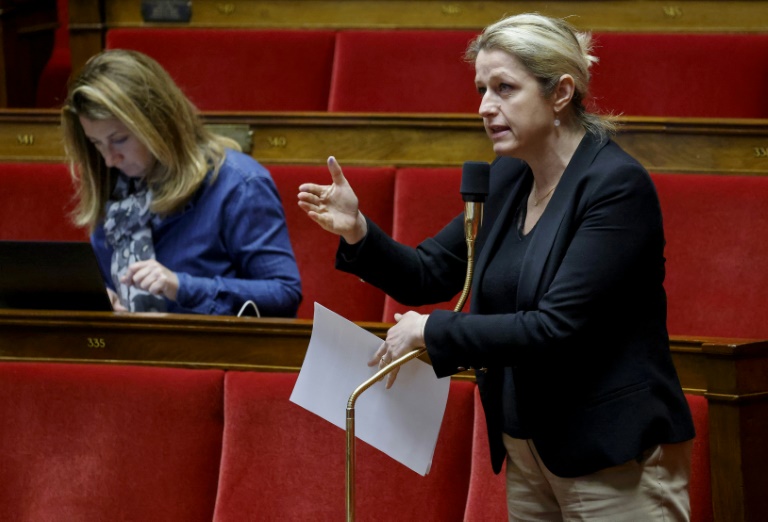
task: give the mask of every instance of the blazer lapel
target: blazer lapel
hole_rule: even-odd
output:
[[[518,309],[531,309],[540,299],[550,282],[549,278],[543,280],[546,264],[562,222],[570,208],[577,203],[575,196],[578,183],[601,148],[606,144],[607,140],[600,142],[588,132],[583,138],[565,170],[558,185],[543,214],[537,223],[535,232],[522,263],[517,299]]]

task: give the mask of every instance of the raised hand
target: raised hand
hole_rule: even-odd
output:
[[[362,239],[367,232],[367,225],[363,216],[359,211],[358,198],[344,176],[341,167],[332,155],[327,162],[331,177],[332,185],[320,185],[309,183],[305,183],[299,186],[298,203],[299,207],[306,212],[308,216],[326,230],[343,237],[350,244],[356,243]]]

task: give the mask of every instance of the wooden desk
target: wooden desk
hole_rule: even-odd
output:
[[[0,310],[0,360],[28,360],[64,362],[153,365],[198,368],[240,369],[274,371],[298,371],[302,364],[312,331],[312,321],[289,319],[266,319],[168,314],[83,312],[27,311]],[[386,326],[372,323],[368,326],[374,333],[385,334]]]
[[[221,126],[245,138],[251,155],[264,164],[324,164],[328,155],[334,154],[343,165],[459,166],[466,160],[493,160],[493,153],[479,117],[470,115],[347,114],[319,112],[315,113],[205,113],[204,120],[211,125]],[[768,120],[726,120],[627,117],[616,120],[622,125],[616,140],[650,171],[758,175],[768,174]],[[64,161],[58,112],[47,110],[8,110],[0,111],[0,161]]]
[[[243,318],[157,314],[94,313],[0,310],[0,361],[157,365],[198,368],[275,371],[297,371],[302,364],[311,333],[312,321],[303,320]],[[683,387],[690,393],[704,394],[709,403],[712,487],[715,521],[759,521],[768,513],[768,474],[764,471],[768,460],[768,364],[768,341],[674,337],[670,346]],[[380,323],[360,323],[364,328],[383,338],[389,325]],[[461,378],[472,378],[468,373]]]

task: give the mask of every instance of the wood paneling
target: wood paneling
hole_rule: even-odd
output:
[[[246,113],[226,114],[206,113],[203,118],[209,124],[230,129],[231,133],[245,138],[251,155],[264,164],[324,164],[328,155],[335,155],[343,165],[456,166],[468,160],[492,160],[494,155],[479,118],[471,115],[428,115],[305,113]],[[641,162],[649,171],[757,175],[768,174],[768,120],[716,120],[625,117],[618,120],[621,125],[616,141]],[[59,114],[55,111],[0,110],[0,161],[62,161],[64,156],[59,129]]]
[[[103,0],[68,0],[69,30],[69,43],[71,55],[71,65],[73,74],[79,71],[88,59],[102,50],[104,46],[104,34],[106,27],[104,19],[104,11]]]
[[[312,321],[296,319],[266,319],[172,314],[35,311],[0,310],[0,360],[17,360],[173,366],[198,368],[242,369],[276,371],[298,371],[302,365],[311,334]],[[386,334],[387,325],[376,323],[359,323],[382,338]]]
[[[22,109],[17,110],[5,109],[0,112],[0,161],[36,161],[59,162],[65,160],[63,145],[60,128],[60,117],[58,111]]]
[[[521,1],[517,2],[473,0],[273,0],[269,1],[249,0],[195,0],[192,4],[192,18],[185,26],[200,27],[263,27],[362,28],[481,28],[506,15],[525,12],[536,12],[559,17],[572,17],[572,23],[582,29],[605,31],[764,31],[768,5],[761,1],[718,1],[680,0],[676,1],[636,0]],[[141,0],[104,0],[105,21],[108,27],[133,27],[147,25],[141,14]],[[70,0],[76,4],[91,0]]]

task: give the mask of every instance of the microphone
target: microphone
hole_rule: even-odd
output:
[[[476,238],[483,219],[483,206],[489,191],[489,178],[490,166],[488,162],[468,161],[463,164],[460,192],[465,203],[464,222],[464,231],[467,248],[467,270],[464,288],[454,311],[459,312],[463,307],[469,294],[474,270],[474,247]]]
[[[462,167],[462,178],[460,191],[463,197],[464,201],[477,201],[484,202],[489,190],[489,180],[490,164],[486,162],[474,161],[466,161]]]
[[[465,206],[464,222],[465,226],[465,239],[474,243],[475,238],[482,223],[483,211],[483,205],[488,194],[489,190],[489,178],[490,166],[488,162],[468,161],[463,164],[461,185],[460,190]]]

